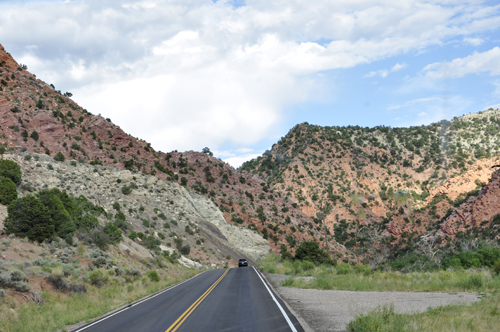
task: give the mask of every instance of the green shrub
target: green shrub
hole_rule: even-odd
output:
[[[340,275],[346,275],[352,273],[352,270],[349,264],[347,263],[340,263],[337,267],[337,274]]]
[[[494,264],[493,268],[495,272],[495,273],[500,274],[500,260],[499,260]]]
[[[159,246],[161,243],[161,241],[157,239],[153,236],[146,236],[148,237],[143,237],[143,243],[142,241],[143,246],[151,250],[160,250]]]
[[[336,265],[336,262],[331,259],[328,255],[323,249],[319,248],[319,244],[315,241],[303,241],[300,245],[296,251],[295,255],[295,259],[303,260],[307,260],[319,264],[323,264]]]
[[[387,307],[379,307],[365,314],[358,315],[355,319],[348,323],[346,327],[349,332],[363,332],[382,331],[404,332],[404,324],[401,315],[395,314],[392,306]],[[386,329],[383,327],[387,327],[392,320],[392,329]]]
[[[354,267],[354,271],[359,274],[362,274],[366,276],[372,274],[373,272],[369,265],[365,265],[359,264],[361,265],[357,265]]]
[[[2,177],[1,179],[0,177],[0,204],[7,205],[9,205],[13,200],[17,199],[17,188],[15,184],[11,179],[6,177]]]
[[[315,264],[314,263],[307,260],[303,260],[305,261],[302,261],[302,267],[303,271],[306,271],[311,270],[315,268]]]
[[[186,225],[185,228],[185,232],[191,235],[194,235],[194,232],[189,225]]]
[[[128,186],[124,186],[121,188],[121,192],[125,195],[129,195],[132,191],[132,189]]]
[[[468,276],[470,277],[465,278],[460,281],[460,286],[464,288],[465,289],[476,289],[481,287],[484,285],[484,281],[481,275],[477,275],[476,274],[472,275]]]
[[[10,178],[17,186],[21,184],[21,171],[20,167],[16,162],[9,160],[4,159],[0,159],[0,176]]]
[[[28,279],[20,270],[14,270],[9,273],[4,273],[0,274],[0,288],[4,287],[7,288],[11,288],[17,291],[24,292],[28,291],[30,289],[30,285],[27,283]]]
[[[62,238],[72,235],[76,230],[76,226],[72,220],[70,214],[66,209],[60,197],[64,195],[59,189],[55,188],[51,190],[44,190],[39,192],[36,196],[40,201],[48,210],[54,226],[56,234]]]
[[[181,247],[180,248],[179,250],[182,255],[186,255],[185,256],[190,254],[190,247],[189,245],[185,245]]]
[[[109,280],[109,276],[105,271],[98,269],[91,271],[88,275],[88,279],[90,283],[91,284],[97,287],[100,287],[104,285]]]
[[[324,276],[318,275],[313,281],[312,286],[314,289],[331,290],[333,289],[334,285],[334,280],[331,278]]]
[[[151,270],[146,272],[146,276],[153,282],[157,282],[160,281],[160,278],[157,272],[153,270]]]
[[[53,159],[56,161],[60,161],[61,162],[65,160],[65,159],[64,155],[60,152],[59,151]]]
[[[27,237],[31,240],[41,242],[50,237],[54,234],[55,228],[48,209],[33,195],[29,195],[13,201],[8,207],[8,217],[6,218],[4,223],[6,234],[14,234],[20,237]]]
[[[38,141],[39,137],[39,133],[38,135],[37,131],[33,131],[30,136],[33,140]]]
[[[109,222],[107,222],[104,227],[103,229],[106,234],[107,234],[109,238],[111,243],[118,243],[120,242],[122,237],[121,235],[122,233],[120,229],[116,224]]]

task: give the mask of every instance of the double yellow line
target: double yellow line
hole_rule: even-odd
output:
[[[225,272],[207,291],[199,298],[180,316],[166,331],[167,332],[175,332],[187,318],[196,308],[210,293],[221,281],[227,274],[228,273],[230,269],[228,268]]]

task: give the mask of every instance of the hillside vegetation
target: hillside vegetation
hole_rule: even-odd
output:
[[[406,128],[394,128],[382,126],[367,128],[357,126],[339,127],[322,127],[305,123],[295,126],[292,130],[261,157],[244,163],[241,169],[263,178],[269,186],[291,200],[315,221],[318,231],[326,224],[329,241],[340,243],[374,266],[382,263],[388,258],[394,259],[404,253],[416,251],[430,245],[435,247],[459,240],[490,239],[498,238],[497,216],[500,212],[494,193],[498,187],[498,179],[491,166],[498,162],[500,122],[500,110],[489,110],[431,124]],[[466,209],[464,204],[474,204],[473,200],[484,196],[482,209]],[[463,215],[464,208],[467,216],[452,222],[452,216]]]
[[[319,238],[318,232],[313,226],[310,218],[291,202],[261,180],[252,176],[246,172],[241,172],[213,156],[208,147],[201,152],[190,151],[182,153],[175,151],[167,153],[155,150],[150,144],[126,133],[110,119],[95,115],[72,101],[70,92],[63,93],[53,86],[39,80],[24,67],[18,64],[0,45],[0,73],[2,80],[0,86],[0,115],[3,120],[0,130],[0,151],[25,151],[44,154],[58,159],[103,166],[112,166],[128,170],[134,173],[153,175],[161,179],[178,183],[188,189],[211,199],[219,208],[227,222],[249,228],[261,234],[276,252],[283,246],[293,254],[297,242]]]

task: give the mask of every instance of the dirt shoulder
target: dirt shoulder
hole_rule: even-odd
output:
[[[367,312],[381,305],[393,304],[396,313],[413,313],[424,312],[430,307],[437,307],[452,304],[470,304],[480,300],[479,295],[472,293],[439,293],[417,292],[363,292],[327,290],[304,289],[281,287],[279,283],[290,276],[265,273],[267,279],[272,285],[276,291],[299,316],[315,331],[346,331],[346,324],[353,319],[355,315]]]

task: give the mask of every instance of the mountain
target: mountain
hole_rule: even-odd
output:
[[[214,157],[207,147],[205,153],[189,151],[183,153],[175,151],[167,153],[155,150],[149,143],[126,133],[108,118],[93,114],[71,100],[72,94],[67,92],[63,94],[54,87],[38,79],[28,71],[26,66],[17,63],[0,44],[0,73],[2,77],[0,87],[0,142],[8,152],[13,151],[40,153],[53,157],[59,154],[68,159],[92,165],[110,166],[128,170],[135,174],[141,173],[181,184],[185,188],[211,199],[220,210],[228,223],[252,229],[267,239],[272,249],[278,252],[282,247],[293,254],[298,244],[302,241],[322,238],[323,230],[317,225],[280,191],[272,188],[258,177],[243,171],[236,170],[226,163]]]
[[[352,250],[356,249],[360,229],[364,228],[383,235],[378,241],[390,242],[394,255],[421,240],[421,236],[438,230],[443,244],[456,238],[449,225],[460,215],[461,204],[466,200],[472,201],[484,185],[494,186],[492,178],[496,179],[492,165],[499,162],[500,136],[500,110],[489,110],[431,124],[406,128],[341,126],[323,127],[304,123],[296,126],[261,157],[244,163],[240,169],[263,178],[270,188],[281,191],[307,215],[316,220],[326,215],[326,223],[335,240]],[[488,212],[480,222],[468,222],[465,236],[472,236],[485,225],[489,224],[500,211],[499,206],[482,199],[483,204],[488,204]]]

